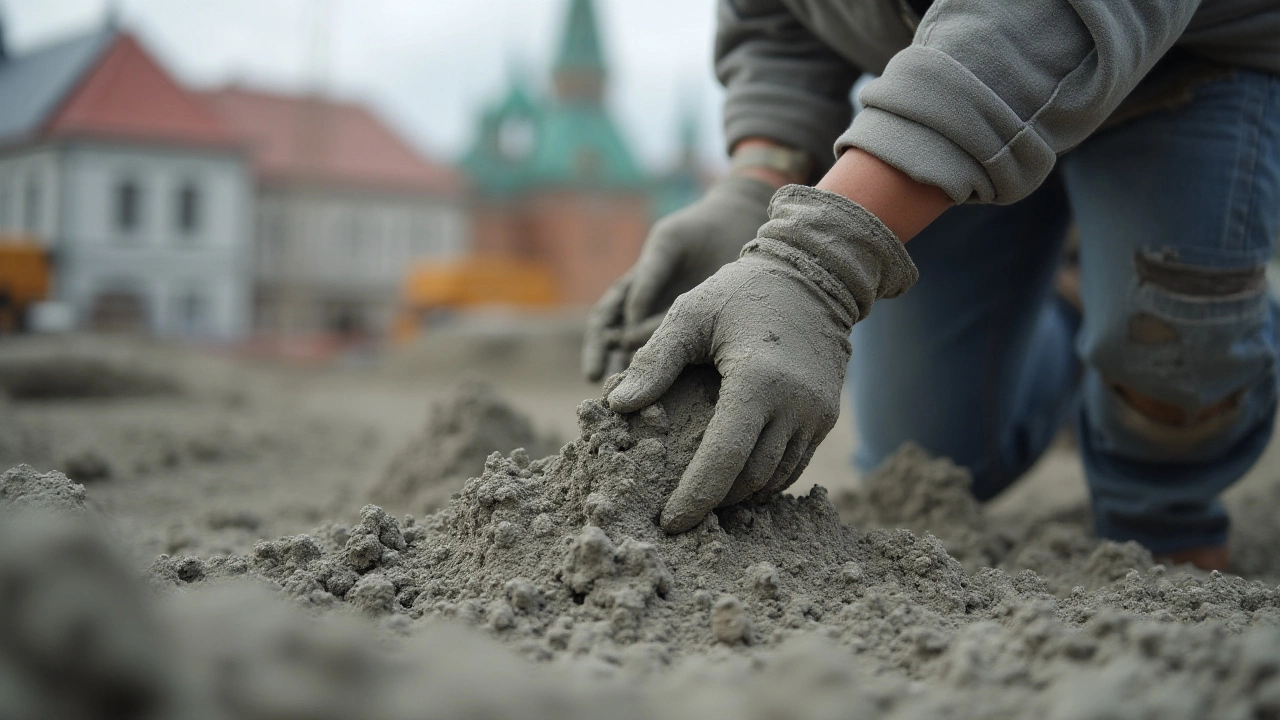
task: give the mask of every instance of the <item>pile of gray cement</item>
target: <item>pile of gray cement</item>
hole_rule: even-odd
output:
[[[1036,514],[994,518],[970,493],[971,478],[967,471],[944,458],[933,458],[915,444],[906,444],[864,479],[860,489],[841,493],[834,500],[844,519],[860,529],[908,529],[918,534],[932,533],[967,571],[974,574],[987,567],[998,568],[1013,576],[1030,569],[1057,595],[1069,594],[1076,586],[1094,590],[1123,579],[1131,568],[1150,568],[1154,562],[1149,552],[1135,543],[1118,544],[1099,540],[1088,532],[1088,510],[1084,505],[1068,508],[1055,517]]]
[[[432,512],[446,506],[452,494],[460,491],[465,481],[483,472],[486,458],[494,451],[507,453],[520,447],[535,458],[554,454],[561,445],[553,438],[540,434],[529,419],[499,396],[489,384],[474,379],[460,384],[444,399],[431,405],[423,431],[400,450],[372,489],[371,500],[385,507],[420,513]]]
[[[42,473],[27,465],[19,465],[0,474],[0,512],[4,512],[6,517],[29,513],[43,513],[66,517],[80,517],[87,512],[85,487],[71,481],[62,473],[55,471]]]
[[[161,556],[148,571],[159,598],[140,592],[82,530],[28,530],[0,520],[0,631],[13,642],[0,643],[0,717],[420,718],[509,717],[760,718],[1046,718],[1050,720],[1280,717],[1280,589],[1234,576],[1191,574],[1156,566],[1141,548],[1092,540],[1077,529],[992,531],[964,492],[968,478],[948,463],[906,447],[849,502],[863,525],[847,525],[823,489],[715,512],[689,533],[669,537],[654,521],[701,439],[717,398],[716,373],[695,367],[650,409],[622,417],[594,399],[579,405],[580,436],[554,455],[536,460],[523,450],[493,454],[442,511],[399,521],[377,506],[364,506],[355,525],[329,524],[307,534],[259,542],[248,556]],[[64,477],[18,468],[0,481],[0,511],[10,498],[84,496]],[[91,628],[114,612],[124,619],[110,631],[92,632],[91,653],[63,628]],[[1034,570],[1055,555],[1067,560],[1049,576]],[[106,703],[124,711],[91,715],[74,711]],[[293,603],[263,597],[264,586]],[[906,529],[928,524],[942,536]]]

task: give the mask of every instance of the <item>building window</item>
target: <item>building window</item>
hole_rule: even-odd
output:
[[[343,250],[343,256],[346,261],[354,261],[359,259],[362,254],[362,246],[359,223],[354,213],[348,211],[342,217],[338,225],[339,241]]]
[[[36,233],[40,226],[40,218],[42,210],[42,200],[40,183],[34,178],[30,178],[25,187],[23,229],[30,233]]]
[[[384,225],[380,221],[377,211],[370,209],[364,214],[359,224],[363,243],[367,246],[364,256],[365,267],[377,272],[384,267],[387,250],[387,238]]]
[[[281,272],[284,266],[286,254],[286,243],[287,229],[285,212],[280,208],[273,206],[262,208],[259,215],[260,221],[259,237],[260,241],[257,247],[258,257],[258,268],[260,272]]]
[[[89,329],[102,332],[117,332],[134,334],[147,332],[151,315],[150,299],[144,289],[144,283],[137,278],[117,277],[107,279],[98,289],[91,306],[88,321]]]
[[[177,225],[182,232],[189,235],[194,233],[199,229],[201,221],[201,196],[198,189],[194,183],[186,183],[180,189],[177,196]]]
[[[206,322],[207,304],[203,295],[196,291],[188,291],[179,296],[176,303],[175,311],[178,328],[183,335],[199,335],[204,331]]]
[[[114,208],[116,228],[123,232],[131,232],[137,230],[140,225],[141,217],[141,190],[136,181],[130,179],[121,182],[116,186]]]

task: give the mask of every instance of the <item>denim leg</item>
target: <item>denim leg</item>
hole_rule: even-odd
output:
[[[1063,158],[1060,167],[1080,233],[1084,318],[1077,348],[1086,365],[1078,430],[1098,535],[1117,540],[1136,540],[1158,553],[1226,542],[1228,520],[1218,494],[1252,467],[1270,439],[1276,407],[1276,313],[1268,298],[1263,271],[1280,229],[1280,77],[1239,69],[1196,86],[1190,102],[1176,109],[1153,112],[1094,136]]]
[[[859,440],[854,462],[863,471],[874,468],[905,441],[915,441],[934,454],[948,456],[973,473],[975,494],[983,500],[997,494],[1029,467],[1047,446],[1065,418],[1079,372],[1073,349],[1074,321],[1051,296],[1052,280],[1069,216],[1064,190],[1056,174],[1031,196],[1013,206],[969,205],[953,208],[906,245],[921,274],[918,283],[900,298],[880,302],[851,332],[853,352],[847,377]]]

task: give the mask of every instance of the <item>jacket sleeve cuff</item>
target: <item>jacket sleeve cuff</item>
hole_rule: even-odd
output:
[[[1024,122],[1003,99],[959,62],[937,49],[915,45],[899,53],[890,62],[883,75],[865,88],[860,96],[865,108],[837,142],[836,151],[859,146],[917,180],[943,188],[956,202],[1013,203],[1031,193],[1049,175],[1057,156],[1041,136],[1034,118]]]
[[[855,118],[852,125],[835,143],[836,157],[853,146],[862,149],[901,171],[918,182],[939,187],[957,204],[973,201],[991,203],[995,195],[995,189],[981,164],[957,145],[935,130],[897,115],[874,108],[864,108]]]

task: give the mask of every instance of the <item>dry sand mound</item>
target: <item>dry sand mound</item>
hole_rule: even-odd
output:
[[[1064,595],[1079,585],[1091,590],[1118,581],[1130,567],[1149,567],[1153,562],[1149,553],[1139,545],[1103,542],[1092,535],[1088,507],[1083,503],[1047,513],[1030,508],[1020,514],[993,515],[969,493],[970,474],[948,460],[931,458],[922,448],[908,444],[863,480],[861,488],[840,493],[833,499],[846,521],[860,528],[904,528],[937,536],[950,554],[972,573],[984,567],[996,567],[1012,574],[1033,569],[1056,595]],[[1280,581],[1280,524],[1276,520],[1275,508],[1280,506],[1280,477],[1266,482],[1253,482],[1227,499],[1233,520],[1231,537],[1233,569],[1241,575],[1273,584]]]
[[[432,405],[423,431],[398,453],[371,492],[371,500],[378,504],[419,513],[431,512],[446,506],[451,495],[461,489],[466,480],[481,473],[487,457],[494,451],[506,453],[520,447],[535,458],[551,455],[560,448],[555,439],[538,434],[529,419],[501,398],[489,384],[479,381],[468,381],[461,384],[445,399]]]
[[[844,525],[823,490],[711,514],[692,533],[668,537],[653,521],[698,443],[713,409],[718,381],[713,371],[695,368],[654,407],[623,417],[590,399],[579,406],[581,435],[552,458],[494,454],[443,511],[400,523],[376,506],[365,506],[358,522],[258,544],[249,556],[160,557],[149,575],[165,591],[155,604],[85,524],[27,517],[33,508],[82,517],[86,491],[59,474],[15,468],[0,480],[0,717],[263,718],[669,717],[684,718],[1046,718],[1050,720],[1280,717],[1280,592],[1263,584],[1217,574],[1196,576],[1155,567],[1142,549],[1091,540],[1065,523],[1058,533],[987,529],[983,512],[963,492],[967,478],[949,464],[907,447],[851,501],[866,527]],[[1016,569],[1032,551],[1069,558],[1061,577],[978,567],[987,562]],[[248,587],[260,583],[298,601],[287,607]],[[522,663],[479,638],[482,633],[529,659],[553,662]],[[440,629],[434,617],[477,628],[466,635]],[[943,539],[891,526],[934,525]]]
[[[967,571],[938,538],[903,529],[862,531],[843,524],[823,491],[717,512],[688,534],[667,537],[653,522],[697,444],[713,409],[717,381],[713,372],[688,372],[658,405],[631,416],[616,415],[595,399],[579,407],[582,435],[554,457],[532,461],[525,452],[491,456],[481,477],[470,480],[448,508],[419,522],[397,522],[375,505],[362,509],[360,523],[258,544],[251,558],[160,558],[152,571],[157,580],[182,587],[236,574],[267,579],[312,607],[353,608],[404,631],[418,618],[451,617],[482,628],[531,659],[555,659],[625,678],[657,674],[670,665],[736,656],[756,657],[748,676],[785,663],[777,651],[795,637],[822,637],[839,648],[840,662],[817,661],[800,675],[885,677],[900,684],[888,699],[854,682],[826,698],[868,709],[868,717],[1264,717],[1280,705],[1280,592],[1263,584],[1217,574],[1199,577],[1155,567],[1142,549],[1094,541],[1079,550],[1078,585],[1056,596],[1049,581],[1029,569],[1011,576],[998,568]],[[908,448],[894,460],[897,475],[917,484],[896,495],[887,484],[871,483],[871,502],[908,525],[923,516],[973,531],[956,545],[964,553],[992,553],[997,561],[1011,556],[979,533],[980,510],[935,506],[922,488],[961,486],[953,468]],[[948,503],[961,502],[961,493],[947,491]]]
[[[83,485],[75,484],[63,474],[56,471],[41,473],[28,465],[19,465],[0,474],[0,511],[7,513],[50,512],[62,515],[78,516],[86,513],[86,493]]]
[[[834,501],[845,519],[860,528],[908,529],[917,533],[930,533],[939,538],[949,554],[971,573],[987,567],[999,568],[1011,574],[1032,569],[1055,595],[1069,594],[1077,585],[1091,591],[1122,579],[1130,568],[1149,568],[1154,564],[1150,553],[1135,543],[1118,544],[1099,540],[1090,533],[1087,507],[1070,508],[1060,518],[1030,513],[1015,517],[992,518],[970,492],[971,476],[946,458],[934,458],[915,444],[907,444],[864,479],[860,489],[841,493]]]

